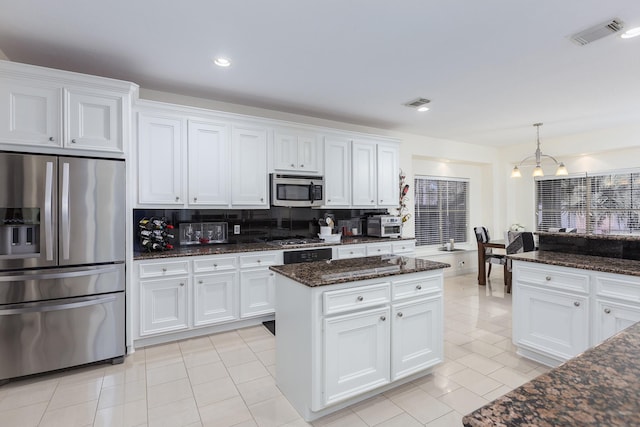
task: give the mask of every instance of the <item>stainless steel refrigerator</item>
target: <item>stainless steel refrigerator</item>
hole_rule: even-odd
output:
[[[125,161],[100,159],[0,152],[0,384],[11,378],[110,359],[115,363],[123,360],[125,350]]]

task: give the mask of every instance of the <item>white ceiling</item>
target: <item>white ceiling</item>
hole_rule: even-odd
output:
[[[640,26],[640,0],[322,0],[100,0],[0,0],[0,48],[10,60],[128,80],[147,88],[405,132],[472,143],[499,146],[535,141],[534,122],[542,122],[541,139],[640,122],[640,38],[624,40],[612,35],[580,48],[569,40],[567,36],[617,16],[628,28]],[[420,96],[431,99],[431,111],[422,114],[401,104]],[[227,55],[234,64],[225,70],[212,64],[215,55]]]

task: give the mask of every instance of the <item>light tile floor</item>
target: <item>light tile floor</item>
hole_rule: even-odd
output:
[[[170,426],[239,426],[280,426],[295,427],[307,425],[280,392],[275,383],[275,339],[264,327],[258,326],[230,332],[140,349],[121,365],[99,365],[12,382],[0,388],[0,427],[54,426]],[[460,426],[462,416],[546,371],[545,367],[517,356],[511,342],[511,294],[504,295],[501,272],[496,272],[486,287],[477,287],[475,275],[458,276],[445,279],[445,362],[437,367],[434,373],[313,422],[314,427],[364,426],[397,427],[425,426],[434,427]]]

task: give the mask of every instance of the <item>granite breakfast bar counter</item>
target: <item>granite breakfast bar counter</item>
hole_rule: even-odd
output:
[[[276,275],[276,382],[281,391],[306,421],[313,420],[407,382],[428,374],[431,368],[443,360],[443,270],[448,264],[399,256],[389,255],[276,266],[269,267]]]

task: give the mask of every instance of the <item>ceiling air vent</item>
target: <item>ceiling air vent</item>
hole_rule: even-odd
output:
[[[416,99],[408,102],[404,104],[405,106],[414,108],[418,108],[423,106],[431,102],[429,99],[423,98],[418,98]]]
[[[622,30],[624,26],[623,22],[618,17],[594,26],[573,35],[569,37],[573,42],[581,46],[583,46],[599,39],[618,32]]]

